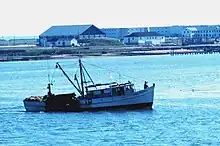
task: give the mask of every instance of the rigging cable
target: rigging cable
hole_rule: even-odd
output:
[[[55,80],[54,79],[56,67],[55,66],[51,77],[51,83],[52,85]]]
[[[115,73],[119,74],[120,78],[121,76],[122,75],[129,78],[135,78],[133,77],[128,75],[122,74],[119,72],[114,70],[103,68],[99,66],[93,64],[83,61],[82,62],[90,65],[98,68],[101,69],[111,72],[117,72]],[[142,81],[146,81],[140,78],[135,77],[137,78],[135,79],[138,79]]]
[[[47,60],[47,64],[48,76],[48,81],[50,85],[51,83],[50,76],[50,72],[48,58]]]

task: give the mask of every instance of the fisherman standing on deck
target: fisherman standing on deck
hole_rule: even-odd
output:
[[[48,90],[48,96],[51,96],[52,95],[51,90],[51,85],[53,84],[49,83],[47,88]]]
[[[145,81],[144,85],[144,89],[148,88],[148,87],[147,83],[149,83]]]

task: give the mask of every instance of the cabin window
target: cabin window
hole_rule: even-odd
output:
[[[109,89],[105,89],[104,92],[104,94],[111,94],[111,90]]]
[[[124,95],[124,87],[120,87],[119,94],[119,96]]]
[[[116,95],[119,96],[124,95],[124,87],[117,87],[116,90]]]
[[[116,88],[112,88],[112,95],[114,96],[118,95],[117,94]]]
[[[101,91],[100,90],[96,90],[95,92],[94,90],[94,95],[100,95],[101,93]]]
[[[89,91],[87,95],[93,97],[94,95],[93,91]]]

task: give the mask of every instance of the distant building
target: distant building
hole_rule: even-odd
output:
[[[112,38],[118,39],[122,41],[124,37],[125,36],[135,32],[156,32],[163,35],[163,36],[167,36],[170,37],[174,35],[182,36],[182,31],[187,27],[185,26],[163,26],[159,27],[137,27],[121,28],[106,28],[100,29],[104,32],[105,32],[107,37]]]
[[[123,41],[124,37],[125,36],[135,32],[148,32],[148,27],[132,27],[130,28],[102,28],[101,30],[106,33],[106,37],[110,38],[114,38],[119,40],[122,41]]]
[[[195,27],[189,27],[185,28],[182,32],[183,45],[184,44],[195,44],[196,40],[195,37],[195,33],[199,30]]]
[[[136,32],[148,32],[149,30],[149,28],[147,27],[130,27],[132,28],[128,28],[128,34],[130,34]]]
[[[199,26],[198,28],[197,26],[197,31],[195,33],[194,38],[201,41],[203,43],[214,43],[216,39],[219,39],[220,37],[220,27],[218,26]]]
[[[133,32],[135,33],[131,33],[131,34],[124,37],[124,44],[129,45],[160,45],[160,44],[165,42],[165,37],[162,35],[156,32]]]
[[[3,39],[0,39],[0,46],[9,46],[24,45],[37,45],[38,43],[38,39],[36,38],[32,38],[34,39],[11,39],[7,40]]]
[[[40,35],[39,40],[39,46],[78,46],[78,40],[103,38],[103,37],[116,39],[127,44],[133,43],[131,42],[137,43],[136,40],[132,40],[127,37],[133,33],[143,33],[148,32],[157,33],[163,36],[163,40],[165,36],[165,41],[164,45],[168,45],[168,44],[172,45],[189,44],[212,43],[220,39],[220,25],[202,25],[182,26],[176,25],[172,26],[150,27],[140,27],[118,28],[104,28],[100,29],[93,25],[66,25],[62,26],[53,26]],[[148,41],[143,41],[141,36],[138,44],[145,42],[144,44]],[[154,44],[159,40],[152,40],[148,40]],[[150,37],[146,37],[145,39]]]
[[[64,46],[62,47],[68,46],[77,45],[77,44],[76,40],[81,39],[90,39],[101,38],[106,37],[106,34],[100,30],[100,29],[93,25],[66,25],[62,26],[53,26],[51,27],[40,35],[39,38],[39,45],[44,47],[51,46]]]
[[[176,36],[165,36],[165,42],[160,45],[167,46],[181,46],[182,44],[182,37]]]
[[[74,38],[62,38],[58,39],[55,43],[55,46],[60,47],[67,46],[65,47],[70,46],[68,47],[73,46],[79,46],[78,41]]]
[[[195,37],[195,33],[199,30],[195,27],[189,27],[185,28],[182,32],[182,37],[185,38],[191,38]]]
[[[149,31],[152,32],[156,32],[165,36],[171,37],[169,36],[177,35],[182,36],[182,31],[188,26],[181,26],[175,25],[177,26],[168,26],[154,27],[149,27]]]
[[[0,46],[4,46],[8,45],[9,42],[8,41],[4,39],[0,39]]]
[[[160,27],[150,27],[149,30],[151,32],[156,32],[165,36],[166,36],[171,34],[170,27],[168,26],[164,26]]]
[[[12,39],[8,40],[8,44],[11,45],[38,45],[38,41],[40,41],[36,38],[31,38],[29,39]]]
[[[122,41],[125,35],[128,35],[128,28],[104,28],[100,29],[106,34],[106,37],[111,38],[118,39],[118,40]]]
[[[126,36],[134,32],[156,32],[164,36],[165,38],[165,45],[171,44],[175,45],[188,44],[194,44],[209,43],[213,43],[219,40],[220,38],[220,25],[184,25],[186,26],[180,25],[174,25],[173,26],[169,26],[149,27],[143,27],[123,28],[106,28],[102,29],[106,34],[106,36],[110,38],[114,38],[118,39],[122,41],[124,38],[124,36]],[[126,42],[126,41],[127,40],[123,41]]]
[[[199,25],[195,27],[187,27],[187,28],[183,30],[182,34],[183,40],[185,44],[194,44],[209,43],[213,43],[220,38],[220,27],[218,26],[201,25],[200,27]]]

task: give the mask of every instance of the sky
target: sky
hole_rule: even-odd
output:
[[[171,25],[185,25],[208,24],[220,24],[220,18],[219,0],[0,0],[0,36],[37,36],[39,35],[53,25],[63,25],[86,24],[93,24],[99,28],[118,27],[164,26]]]

